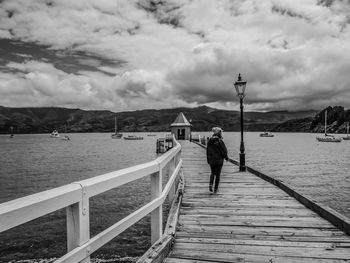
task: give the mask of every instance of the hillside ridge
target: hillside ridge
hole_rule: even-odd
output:
[[[327,109],[327,133],[346,133],[346,126],[347,122],[350,122],[350,109],[345,109],[341,106],[335,106],[333,107],[329,106],[317,113],[314,117],[298,118],[288,120],[280,124],[275,126],[271,131],[278,132],[303,132],[320,133],[324,133],[325,129],[325,112]]]
[[[206,106],[191,108],[182,107],[169,109],[150,109],[131,111],[125,111],[117,113],[106,110],[84,110],[76,108],[50,107],[34,107],[16,108],[0,106],[0,134],[9,133],[12,125],[15,133],[49,133],[56,129],[60,132],[64,132],[66,128],[68,132],[110,132],[114,131],[114,117],[118,116],[118,130],[125,132],[164,132],[169,130],[169,126],[175,119],[180,112],[184,113],[188,120],[192,121],[193,131],[209,131],[214,126],[220,126],[226,131],[239,131],[240,124],[239,115],[239,111],[233,111],[213,108]],[[311,117],[315,115],[317,111],[312,110],[308,111],[293,112],[285,111],[255,112],[244,112],[245,128],[248,131],[257,131],[270,130],[280,124],[292,119]]]

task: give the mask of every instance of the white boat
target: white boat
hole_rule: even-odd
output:
[[[266,131],[266,132],[260,134],[260,137],[274,137],[274,134],[271,133]]]
[[[316,137],[317,140],[321,142],[341,142],[341,138],[337,138],[332,135],[328,135],[327,132],[327,108],[325,111],[325,132],[324,137]]]
[[[123,138],[126,140],[142,140],[145,138],[141,136],[129,135],[128,136]]]
[[[116,134],[112,134],[111,137],[113,139],[118,139],[122,138],[123,134],[119,133],[114,133]]]
[[[324,135],[329,137],[317,137],[316,139],[321,142],[341,142],[341,138],[337,138],[332,135],[325,134],[327,135]]]
[[[347,136],[342,138],[344,139],[342,140],[350,140],[349,129],[349,122],[347,122]]]
[[[58,131],[56,130],[54,130],[50,135],[51,138],[59,138],[60,137]]]
[[[122,138],[123,134],[122,133],[118,133],[117,130],[117,118],[115,115],[115,130],[114,134],[111,135],[111,138],[114,139],[118,139]]]

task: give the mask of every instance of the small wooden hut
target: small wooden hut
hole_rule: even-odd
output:
[[[191,129],[191,125],[190,123],[182,112],[181,111],[173,123],[170,125],[171,133],[174,134],[176,139],[179,140],[190,140]]]

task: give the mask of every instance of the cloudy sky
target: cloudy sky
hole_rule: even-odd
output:
[[[247,82],[246,110],[285,110],[320,109],[329,105],[341,105],[349,109],[350,98],[350,0],[146,0],[0,0],[0,105],[13,107],[46,106],[78,107],[85,109],[104,109],[119,111],[153,108],[192,107],[203,105],[226,109],[238,109],[233,84],[239,72]]]

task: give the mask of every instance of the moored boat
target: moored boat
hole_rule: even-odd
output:
[[[317,137],[316,139],[321,142],[341,142],[341,138],[337,138],[332,135],[325,134],[327,135],[324,135],[329,137]]]
[[[122,138],[123,134],[119,133],[115,133],[111,135],[111,138],[114,139],[118,139]]]
[[[10,138],[14,138],[13,130],[13,126],[11,126],[10,129],[11,131]]]
[[[341,142],[341,138],[336,138],[335,136],[327,134],[327,108],[325,111],[325,132],[324,137],[316,137],[317,140],[321,142]]]
[[[115,130],[114,134],[111,135],[111,138],[114,139],[118,139],[122,138],[123,134],[122,133],[118,133],[117,130],[117,118],[115,115]]]
[[[127,135],[129,136],[123,138],[126,140],[142,140],[145,138],[141,136],[131,135]]]
[[[273,134],[269,132],[263,132],[265,133],[261,133],[260,136],[261,137],[274,137],[274,134]]]
[[[64,140],[69,141],[70,139],[70,137],[66,135],[63,137],[62,136],[62,140]]]
[[[70,137],[68,135],[64,135],[62,138],[62,140],[69,141],[70,139]],[[67,125],[65,125],[65,133],[67,134]]]
[[[51,138],[59,138],[60,137],[58,131],[56,130],[54,130],[50,135]]]

